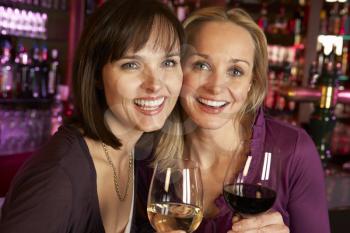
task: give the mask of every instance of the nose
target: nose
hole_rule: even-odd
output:
[[[147,93],[154,93],[159,91],[162,87],[162,83],[161,76],[160,72],[156,70],[146,69],[145,69],[143,73],[144,79],[142,84],[142,88],[145,89]]]
[[[205,90],[212,94],[216,95],[221,93],[223,89],[224,85],[223,78],[221,77],[224,77],[217,72],[213,72],[210,76],[207,77],[206,82],[204,86]]]

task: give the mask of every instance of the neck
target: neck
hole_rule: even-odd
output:
[[[185,140],[185,153],[190,155],[190,158],[194,160],[199,162],[202,167],[209,167],[218,162],[222,161],[226,161],[230,159],[240,140],[237,126],[233,122],[229,122],[221,127],[217,129],[204,129],[197,126],[196,130],[186,135]]]
[[[113,134],[121,141],[122,145],[123,146],[119,149],[122,154],[130,154],[133,150],[134,148],[136,143],[141,136],[143,132],[141,131],[136,128],[128,127],[123,124],[114,117],[110,111],[107,111],[106,115],[105,116],[105,120],[107,123]]]

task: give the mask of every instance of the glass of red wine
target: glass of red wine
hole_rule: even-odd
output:
[[[272,207],[275,201],[278,187],[279,173],[280,166],[276,158],[273,157],[273,153],[265,151],[261,154],[257,153],[250,153],[250,147],[249,143],[242,143],[240,147],[232,158],[231,162],[228,167],[224,181],[223,192],[225,200],[228,205],[234,213],[244,217],[264,213]]]

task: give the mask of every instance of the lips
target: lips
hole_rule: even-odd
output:
[[[157,114],[162,111],[166,99],[163,95],[162,97],[154,97],[140,98],[134,99],[134,103],[139,111],[147,115],[153,115]]]
[[[196,99],[199,104],[200,108],[205,112],[213,114],[216,114],[222,112],[223,110],[229,103],[228,101],[218,100],[208,99],[200,97],[196,98]]]

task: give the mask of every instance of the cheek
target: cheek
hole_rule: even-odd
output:
[[[181,88],[183,83],[183,75],[181,70],[179,71],[174,73],[166,74],[165,73],[166,77],[164,80],[164,83],[166,87],[170,92],[171,95],[177,97],[180,93]]]
[[[250,90],[250,85],[246,85],[246,86],[239,88],[231,88],[231,91],[233,95],[235,100],[237,101],[235,102],[243,102],[247,99],[249,90]]]
[[[190,72],[186,72],[184,75],[183,83],[182,88],[182,92],[184,93],[188,93],[197,89],[201,86],[201,77],[197,74]]]

